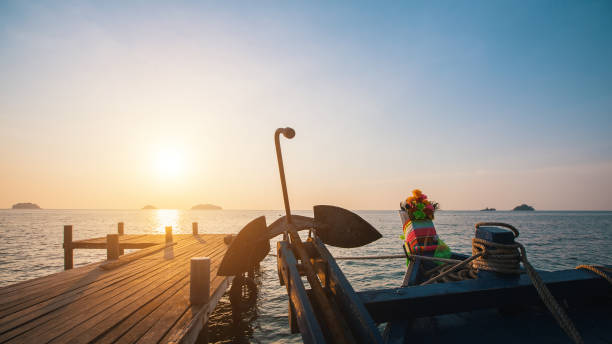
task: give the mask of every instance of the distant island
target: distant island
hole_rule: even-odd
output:
[[[41,209],[37,204],[31,203],[17,203],[12,206],[12,209]]]
[[[221,210],[223,209],[219,206],[211,204],[199,204],[192,207],[191,210]]]
[[[522,205],[517,206],[512,210],[517,211],[534,211],[535,209],[533,207],[526,204],[522,204]]]
[[[142,209],[142,210],[146,210],[157,209],[157,208],[151,205],[145,205]]]
[[[479,210],[482,211],[496,211],[496,210],[495,208],[491,208],[487,207],[484,209]]]

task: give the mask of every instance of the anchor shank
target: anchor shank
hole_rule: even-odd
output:
[[[290,128],[278,128],[275,133],[275,142],[277,158],[282,189],[286,214],[286,219],[288,223],[292,223],[291,218],[291,213],[288,195],[285,176],[281,149],[279,137],[281,133],[288,138],[292,138],[296,133]]]

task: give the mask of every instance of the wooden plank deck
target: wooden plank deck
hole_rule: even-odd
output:
[[[193,342],[233,278],[216,275],[217,269],[227,249],[223,234],[201,234],[197,235],[173,235],[173,243],[165,244],[165,235],[122,235],[120,241],[121,248],[131,248],[146,244],[149,248],[122,256],[116,260],[100,262],[0,288],[0,343],[164,343]],[[210,288],[210,301],[204,305],[191,305],[190,300],[190,261],[192,257],[209,257],[211,261]],[[106,248],[106,237],[72,242],[73,245],[104,245],[96,248]]]

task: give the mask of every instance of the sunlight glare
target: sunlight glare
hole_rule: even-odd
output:
[[[182,154],[182,152],[176,149],[168,148],[164,148],[158,152],[155,161],[155,169],[159,177],[166,178],[175,178],[182,174],[184,169],[184,160]]]
[[[165,227],[172,226],[174,233],[177,233],[179,229],[179,210],[175,209],[157,209],[156,212],[156,222],[155,231],[161,234],[165,233]]]

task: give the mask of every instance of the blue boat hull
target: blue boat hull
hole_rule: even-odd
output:
[[[396,289],[369,291],[358,293],[374,320],[378,322],[387,322],[383,337],[386,343],[461,343],[475,341],[487,343],[572,343],[571,339],[567,336],[541,301],[527,274],[516,276],[507,276],[484,272],[478,279],[418,286],[423,280],[422,269],[414,268],[407,280],[408,286]],[[586,343],[612,343],[612,285],[602,278],[589,271],[572,269],[552,272],[539,271],[540,275],[556,299],[562,304]],[[454,257],[461,259],[461,254]]]

